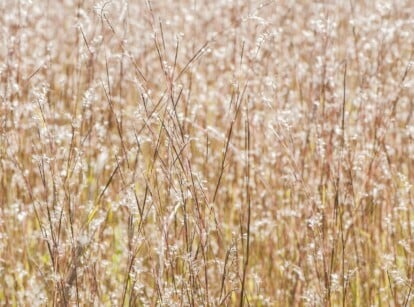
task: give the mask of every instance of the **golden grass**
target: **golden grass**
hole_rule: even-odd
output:
[[[414,151],[413,82],[414,11],[410,1],[294,1],[141,1],[4,1],[0,1],[0,204],[0,302],[6,306],[40,305],[153,306],[409,306],[413,304],[414,257],[412,188]]]

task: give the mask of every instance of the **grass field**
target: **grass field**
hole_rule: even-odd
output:
[[[2,0],[0,9],[0,306],[412,306],[414,302],[414,198],[412,186],[414,179],[414,6],[411,0],[386,1],[352,0],[337,1],[185,0],[170,1]]]

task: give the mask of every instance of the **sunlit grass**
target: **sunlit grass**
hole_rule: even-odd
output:
[[[2,305],[191,306],[410,306],[413,301],[413,161],[414,157],[413,82],[414,11],[410,1],[327,1],[315,4],[308,1],[118,1],[5,1],[0,1],[0,135],[0,301]]]

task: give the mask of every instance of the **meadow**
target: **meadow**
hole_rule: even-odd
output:
[[[412,186],[414,179],[414,7],[412,1],[329,0],[316,2],[301,0],[176,0],[107,0],[2,0],[0,10],[0,306],[412,306],[414,302],[414,198]]]

